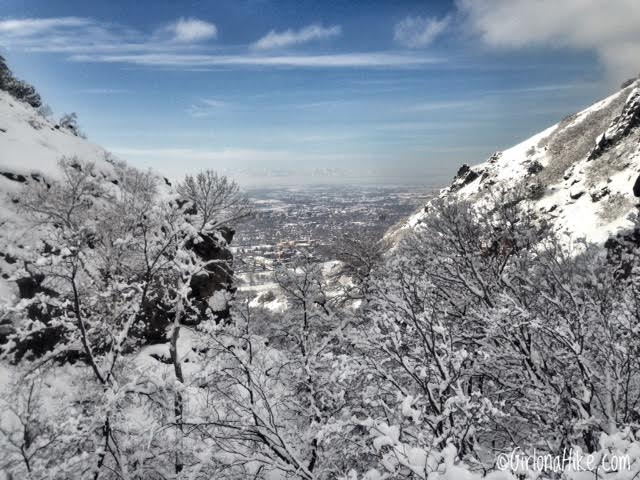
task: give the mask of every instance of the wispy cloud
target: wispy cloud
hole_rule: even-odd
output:
[[[326,39],[339,36],[341,33],[341,26],[324,27],[321,25],[310,25],[297,31],[291,29],[281,32],[277,32],[273,30],[253,44],[252,48],[256,50],[265,50],[283,48],[301,44],[316,40]]]
[[[440,35],[448,26],[450,19],[448,16],[441,19],[433,18],[425,18],[419,17],[407,17],[395,25],[394,32],[394,37],[395,41],[402,45],[412,48],[417,48],[426,46],[434,41],[436,37]]]
[[[56,18],[29,18],[0,20],[0,44],[6,47],[36,52],[55,52],[62,53],[108,51],[138,50],[152,47],[151,43],[140,33],[132,29],[113,24],[101,23],[93,19],[76,17],[60,17]]]
[[[94,19],[77,17],[60,17],[56,18],[29,18],[0,20],[0,45],[32,52],[51,53],[86,53],[172,51],[183,51],[217,36],[217,29],[215,25],[201,20],[181,18],[150,33],[144,33],[128,27],[112,23],[100,22]]]
[[[445,61],[441,58],[395,51],[355,52],[328,54],[269,54],[268,49],[288,46],[340,35],[340,26],[327,27],[312,25],[297,31],[271,32],[255,44],[247,46],[246,50],[217,48],[215,53],[208,52],[205,41],[216,37],[217,29],[214,24],[195,19],[180,19],[146,34],[120,25],[99,22],[93,19],[76,17],[9,19],[0,21],[0,45],[31,52],[68,54],[67,59],[75,62],[116,63],[161,68],[184,69],[207,69],[224,67],[287,68],[390,68],[419,67]]]
[[[0,21],[0,34],[5,34],[21,37],[30,36],[67,28],[87,27],[93,23],[91,19],[79,17],[58,17],[56,18],[35,18],[13,19],[8,19]]]
[[[442,58],[412,55],[394,52],[369,52],[367,53],[355,53],[312,55],[218,55],[175,53],[148,53],[116,55],[89,55],[81,54],[71,55],[70,60],[81,62],[123,63],[159,67],[218,67],[231,66],[254,67],[296,67],[319,68],[380,67],[415,67],[444,62]]]
[[[197,103],[191,105],[187,110],[190,115],[194,117],[204,117],[209,116],[223,108],[227,107],[228,103],[224,101],[216,99],[202,99]]]
[[[80,92],[89,94],[102,95],[109,95],[127,93],[130,91],[126,89],[106,88],[86,88],[80,90]]]
[[[415,103],[403,109],[403,111],[412,112],[425,112],[445,110],[465,110],[471,108],[475,108],[487,104],[481,99],[475,99],[471,100],[435,101],[420,103]]]
[[[215,24],[194,18],[181,18],[168,26],[166,30],[173,34],[173,40],[182,43],[189,43],[207,40],[217,38],[218,30]]]

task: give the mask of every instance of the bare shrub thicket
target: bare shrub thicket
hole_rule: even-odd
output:
[[[180,474],[188,460],[182,441],[187,400],[183,363],[191,351],[183,345],[186,326],[209,320],[215,324],[213,312],[203,312],[190,290],[194,278],[205,274],[213,261],[200,258],[190,246],[206,234],[214,234],[225,219],[214,214],[217,199],[225,199],[224,212],[235,206],[228,198],[228,181],[209,178],[190,191],[198,198],[209,198],[207,220],[185,213],[191,202],[177,202],[171,196],[160,195],[155,175],[114,163],[115,183],[104,181],[94,165],[73,158],[60,161],[61,180],[47,184],[38,182],[30,184],[17,203],[23,214],[42,234],[42,248],[25,252],[23,276],[37,279],[38,288],[34,296],[3,309],[3,317],[11,319],[15,330],[3,348],[5,360],[17,362],[15,388],[2,392],[4,401],[13,408],[0,418],[1,467],[19,478],[124,478],[161,478],[169,471]],[[155,323],[168,343],[160,358],[169,368],[160,376],[149,375],[159,369],[148,370],[141,344],[146,343],[147,330]],[[50,349],[42,348],[40,339],[56,337]]]
[[[29,271],[46,274],[46,290],[5,310],[19,328],[6,350],[53,326],[63,333],[54,349],[45,355],[11,357],[14,376],[1,396],[5,408],[0,415],[0,465],[16,478],[192,479],[415,479],[478,480],[496,467],[496,454],[519,450],[558,455],[570,447],[600,455],[625,448],[634,462],[621,478],[631,479],[640,474],[636,432],[640,419],[640,313],[639,248],[632,235],[620,237],[610,250],[557,236],[518,194],[496,191],[485,205],[443,198],[432,201],[423,222],[391,251],[353,241],[343,242],[337,250],[353,283],[341,291],[314,258],[301,256],[272,273],[288,309],[275,313],[235,304],[228,321],[220,322],[208,311],[205,319],[192,297],[191,280],[209,266],[187,246],[220,227],[221,219],[240,218],[246,206],[232,187],[212,174],[188,180],[179,187],[181,202],[160,195],[154,176],[123,169],[118,188],[101,181],[94,167],[74,161],[62,162],[63,181],[29,191],[21,202],[50,245],[26,261]],[[136,331],[152,303],[166,314],[165,342],[141,346]],[[515,480],[517,473],[504,472],[500,478]],[[228,202],[228,198],[237,199],[240,213]],[[594,480],[600,472],[579,477]]]
[[[637,130],[632,130],[627,138],[624,142],[620,142],[616,147],[606,150],[596,158],[588,163],[585,169],[585,184],[589,187],[593,187],[606,182],[614,175],[625,170],[629,165],[629,158],[635,151],[640,140],[640,132]]]
[[[542,140],[539,148],[547,148],[550,159],[546,167],[538,176],[539,180],[546,185],[551,185],[561,180],[567,169],[577,162],[585,158],[594,147],[597,137],[605,131],[612,119],[620,112],[627,96],[623,90],[619,96],[603,108],[589,114],[584,118],[571,125],[576,119],[571,119],[568,126],[561,124],[550,136]]]
[[[597,212],[601,220],[605,223],[607,223],[615,220],[621,218],[622,214],[629,211],[633,204],[633,200],[621,193],[615,193],[608,196],[603,200]]]
[[[536,449],[554,454],[575,445],[590,453],[598,450],[601,435],[613,435],[634,425],[639,417],[640,383],[638,352],[640,341],[633,333],[640,328],[636,290],[637,278],[620,279],[620,267],[598,246],[579,246],[573,251],[530,214],[504,201],[499,209],[481,209],[464,203],[438,202],[418,233],[404,242],[403,254],[386,264],[372,281],[370,301],[362,314],[370,328],[357,340],[362,362],[371,379],[365,391],[379,401],[372,403],[367,424],[373,435],[390,446],[376,450],[383,471],[395,471],[400,478],[427,478],[431,464],[414,462],[418,451],[425,458],[452,445],[457,456],[469,465],[491,465],[497,451]],[[637,253],[626,261],[637,262]]]

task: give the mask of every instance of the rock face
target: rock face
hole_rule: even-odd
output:
[[[635,197],[640,197],[640,176],[638,176],[633,186],[633,192]]]
[[[588,159],[593,160],[599,157],[604,152],[624,139],[632,130],[640,125],[640,88],[636,87],[632,91],[629,96],[620,115],[615,118],[611,123],[609,127],[598,139],[595,147],[589,155]]]
[[[201,234],[199,243],[190,242],[186,247],[191,249],[203,260],[207,262],[206,272],[192,279],[191,283],[192,295],[198,303],[203,315],[209,307],[219,319],[226,320],[229,316],[228,302],[221,302],[222,296],[215,293],[220,292],[226,292],[230,294],[234,293],[233,284],[233,256],[227,247],[231,242],[235,233],[234,229],[222,227],[216,234]]]
[[[200,234],[198,242],[191,241],[186,244],[187,248],[192,250],[202,260],[208,263],[206,267],[206,272],[192,278],[190,295],[199,311],[199,317],[183,324],[192,326],[198,324],[208,317],[207,313],[212,312],[219,321],[226,321],[230,316],[228,299],[232,297],[235,290],[233,286],[233,256],[228,247],[233,238],[234,233],[233,229],[223,227],[214,233]],[[167,341],[166,331],[174,321],[173,305],[166,305],[160,302],[151,300],[144,306],[142,326],[139,336],[142,343],[152,344],[163,343]],[[220,302],[221,297],[225,302]]]
[[[467,185],[471,183],[480,177],[482,170],[478,171],[472,169],[465,163],[458,171],[456,175],[452,184],[451,189],[455,190],[460,189]]]
[[[27,310],[28,318],[40,321],[45,326],[36,333],[31,335],[24,341],[17,344],[14,351],[16,360],[20,359],[26,355],[34,357],[38,357],[53,349],[64,337],[65,331],[60,325],[51,325],[52,314],[54,313],[54,309],[51,305],[33,304]],[[16,281],[21,299],[31,299],[40,293],[53,297],[57,296],[56,292],[44,286],[43,283],[45,276],[41,274],[36,274],[30,276],[19,278]],[[12,329],[7,329],[6,335],[10,334]],[[0,336],[0,342],[4,343],[4,339]],[[66,359],[71,359],[68,354]]]

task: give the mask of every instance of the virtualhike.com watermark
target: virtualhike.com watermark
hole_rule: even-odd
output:
[[[561,455],[543,454],[537,453],[535,449],[531,455],[523,452],[519,447],[511,452],[501,454],[497,457],[496,466],[501,470],[519,472],[530,471],[550,473],[561,473],[568,469],[576,472],[601,470],[606,473],[630,470],[631,462],[629,455],[617,455],[612,453],[586,454],[579,450],[569,449],[564,449]]]

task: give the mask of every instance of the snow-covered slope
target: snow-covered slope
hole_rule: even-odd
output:
[[[636,184],[640,171],[640,79],[634,83],[579,113],[568,117],[540,133],[507,150],[493,154],[487,161],[472,167],[462,166],[451,185],[440,192],[441,196],[454,195],[474,201],[482,201],[499,188],[510,189],[522,188],[529,203],[560,231],[567,232],[574,238],[583,237],[594,242],[603,242],[613,233],[629,225],[628,215],[635,210],[640,194],[640,183]],[[408,219],[402,229],[410,229],[419,225],[425,214],[425,208]]]
[[[106,183],[113,179],[114,171],[107,152],[102,148],[76,136],[70,131],[44,118],[34,109],[28,105],[18,101],[5,92],[0,90],[0,304],[9,299],[18,292],[10,277],[18,266],[15,258],[19,256],[16,250],[32,248],[37,240],[37,234],[27,230],[18,208],[13,202],[16,194],[30,182],[45,182],[57,178],[62,174],[57,162],[63,157],[76,157],[81,162],[93,162]]]

